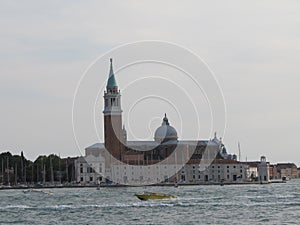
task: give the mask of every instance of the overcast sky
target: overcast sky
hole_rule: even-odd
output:
[[[182,1],[178,4],[173,1],[22,1],[0,0],[0,94],[0,152],[8,150],[18,155],[22,149],[26,157],[33,160],[40,154],[56,153],[63,157],[79,155],[72,132],[72,102],[77,83],[88,66],[99,56],[119,45],[130,42],[155,39],[179,44],[197,53],[212,69],[223,91],[227,109],[227,126],[223,140],[229,152],[238,154],[237,143],[241,143],[242,160],[257,160],[264,154],[270,162],[294,162],[300,166],[300,153],[298,145],[300,122],[300,75],[300,1],[282,1],[271,0],[265,1]],[[108,73],[108,66],[104,72]]]

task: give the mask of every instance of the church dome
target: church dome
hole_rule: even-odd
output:
[[[154,137],[155,141],[160,143],[171,140],[177,140],[178,136],[177,137],[177,132],[175,128],[169,125],[168,119],[165,113],[165,117],[163,119],[162,125],[156,129]]]

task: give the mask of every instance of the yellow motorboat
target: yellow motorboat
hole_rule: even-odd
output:
[[[176,198],[176,196],[163,193],[153,192],[146,193],[148,192],[140,194],[135,194],[135,196],[141,200],[147,200],[151,199],[150,200],[154,199],[158,200],[161,199],[165,199]]]

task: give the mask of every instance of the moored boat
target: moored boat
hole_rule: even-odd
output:
[[[41,194],[45,194],[49,195],[53,193],[49,192],[47,192],[42,190],[30,189],[26,189],[28,190],[23,190],[23,193],[26,194],[32,193]]]

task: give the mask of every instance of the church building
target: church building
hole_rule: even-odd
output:
[[[122,119],[121,96],[113,69],[112,59],[110,59],[110,66],[106,89],[104,93],[104,107],[103,111],[104,121],[104,143],[97,143],[85,149],[86,155],[79,158],[76,165],[77,182],[88,183],[103,182],[117,184],[143,184],[166,183],[173,183],[198,184],[210,182],[232,182],[243,181],[247,179],[247,165],[237,161],[236,155],[228,154],[225,146],[215,133],[214,139],[208,140],[194,140],[190,141],[182,140],[178,140],[176,128],[172,127],[166,113],[164,115],[162,119],[162,124],[156,129],[153,141],[127,141],[127,136],[125,128],[122,123]]]

